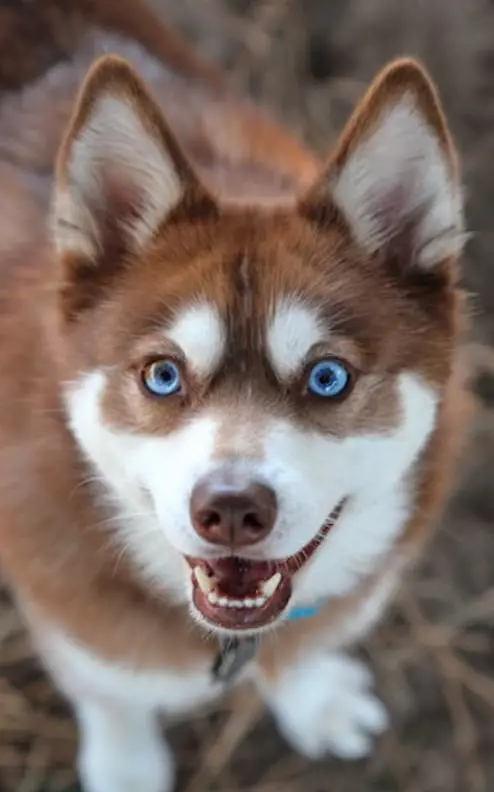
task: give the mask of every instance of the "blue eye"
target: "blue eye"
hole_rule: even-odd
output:
[[[181,380],[179,368],[174,361],[164,359],[148,364],[145,368],[142,376],[144,385],[148,391],[154,395],[165,397],[174,394],[181,390]]]
[[[329,359],[316,363],[309,374],[307,387],[310,392],[320,397],[333,398],[342,394],[347,387],[350,381],[350,375],[348,371],[342,363],[335,359]]]

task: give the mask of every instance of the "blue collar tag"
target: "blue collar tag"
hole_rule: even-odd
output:
[[[317,614],[320,608],[321,602],[311,606],[296,606],[290,610],[286,618],[290,621],[298,620],[311,617]]]

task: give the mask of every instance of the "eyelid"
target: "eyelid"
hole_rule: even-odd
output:
[[[185,373],[186,367],[186,361],[185,357],[181,351],[176,349],[171,350],[170,347],[165,348],[156,346],[156,349],[150,348],[144,350],[138,355],[133,355],[129,363],[130,370],[139,370],[154,363],[162,361],[170,361],[176,364],[180,369],[181,373]]]
[[[345,368],[351,377],[362,374],[362,372],[350,361],[336,354],[323,354],[316,357],[311,357],[306,360],[301,371],[301,376],[306,377],[312,370],[316,366],[320,363],[335,362],[339,364],[344,368]]]
[[[366,370],[362,353],[358,346],[352,339],[335,337],[331,342],[321,343],[315,345],[309,350],[305,359],[302,365],[304,372],[310,366],[312,366],[324,360],[335,360],[346,366],[352,371],[359,375],[363,375],[368,372]]]

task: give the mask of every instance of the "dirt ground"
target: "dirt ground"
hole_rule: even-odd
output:
[[[379,688],[392,714],[393,726],[369,762],[350,764],[330,760],[312,765],[292,754],[276,733],[270,720],[251,709],[252,729],[242,737],[249,715],[249,701],[241,702],[242,716],[231,716],[228,710],[208,714],[191,723],[174,726],[170,735],[179,760],[179,792],[481,792],[494,791],[494,347],[494,223],[490,220],[494,212],[494,2],[485,0],[264,0],[154,0],[154,5],[207,55],[229,69],[232,79],[270,106],[320,150],[328,149],[374,70],[394,54],[420,55],[436,78],[461,154],[466,191],[468,226],[472,233],[464,262],[464,284],[472,292],[470,350],[479,409],[457,485],[436,539],[384,624],[363,648],[376,670]],[[76,792],[73,769],[74,729],[67,711],[33,661],[29,644],[6,597],[0,600],[0,792]]]

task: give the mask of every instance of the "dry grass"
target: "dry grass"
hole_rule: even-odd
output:
[[[438,82],[461,149],[466,179],[470,228],[475,232],[465,266],[465,284],[475,292],[472,358],[481,405],[457,488],[432,549],[383,626],[363,649],[376,670],[379,688],[392,713],[393,727],[369,762],[350,765],[329,761],[310,765],[289,752],[254,699],[242,692],[232,706],[170,730],[180,763],[179,789],[185,792],[355,792],[488,792],[494,788],[494,491],[494,349],[494,274],[491,261],[494,239],[490,218],[494,208],[494,65],[494,10],[487,0],[423,0],[404,4],[391,0],[200,0],[154,0],[156,6],[195,40],[208,56],[224,64],[238,83],[269,104],[319,148],[330,145],[369,77],[383,61],[395,54],[414,53],[426,60]],[[0,600],[0,792],[67,792],[76,788],[72,767],[76,736],[70,716],[36,665],[24,633],[6,597]]]

